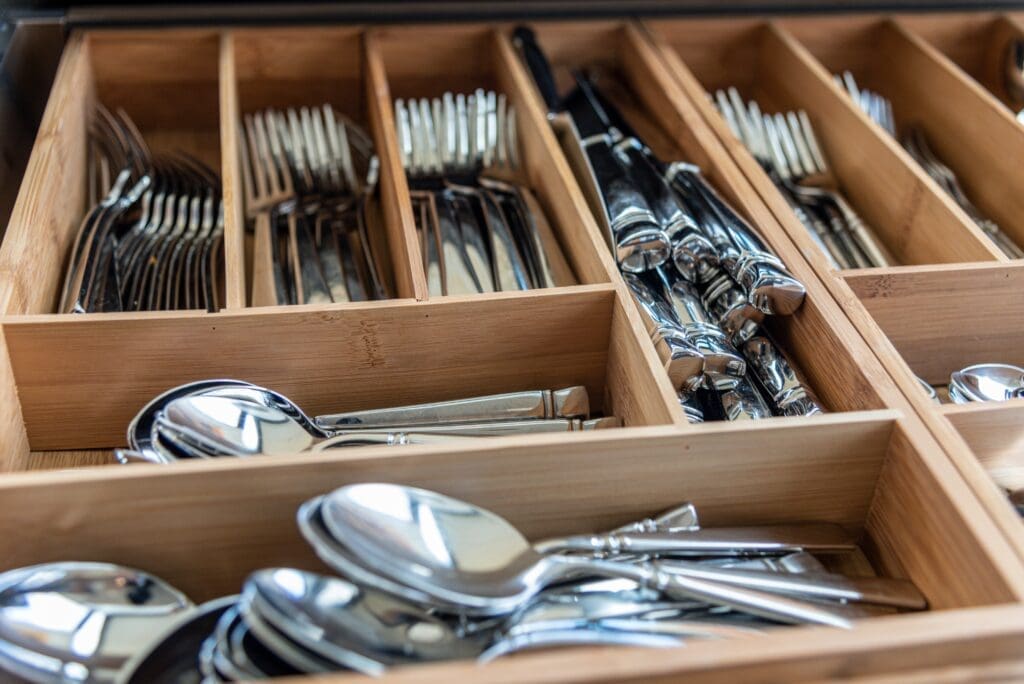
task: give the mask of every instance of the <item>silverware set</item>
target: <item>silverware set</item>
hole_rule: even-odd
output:
[[[218,310],[220,303],[222,263],[223,205],[219,175],[205,164],[185,154],[153,155],[132,120],[122,110],[113,114],[98,105],[90,128],[87,195],[92,205],[79,227],[68,261],[58,310],[63,313],[188,309]]]
[[[902,137],[898,136],[892,106],[888,99],[877,93],[858,87],[852,74],[848,71],[834,77],[839,86],[846,89],[850,96],[867,115],[893,137],[899,139],[904,148],[930,177],[947,193],[1000,249],[1010,258],[1024,258],[1024,251],[992,220],[986,217],[969,198],[953,170],[941,160],[933,150],[924,131],[918,126],[907,126]]]
[[[829,260],[833,268],[842,269],[892,266],[895,261],[886,248],[850,205],[839,190],[807,113],[803,111],[765,113],[756,101],[744,101],[736,88],[715,91],[714,102],[733,133],[747,148],[777,186],[809,233]]]
[[[244,139],[239,141],[245,193],[246,213],[254,229],[254,269],[253,296],[254,304],[291,304],[345,302],[384,299],[390,296],[382,275],[381,254],[375,253],[374,231],[379,230],[374,192],[380,167],[369,135],[329,105],[272,110],[244,116]]]
[[[159,578],[137,570],[103,563],[65,562],[28,567],[0,574],[0,670],[34,683],[149,684],[240,681],[345,670],[378,676],[392,666],[457,659],[489,660],[529,649],[582,645],[615,645],[673,648],[697,640],[752,637],[779,625],[808,624],[847,628],[858,618],[927,608],[925,597],[908,581],[874,577],[853,577],[829,571],[819,558],[855,552],[852,537],[839,526],[824,523],[704,528],[690,503],[600,534],[583,534],[530,542],[506,520],[483,508],[435,492],[394,484],[369,483],[346,486],[303,503],[296,516],[300,533],[335,576],[282,567],[257,570],[244,581],[239,595],[226,596],[198,606]]]
[[[553,118],[568,117],[591,173],[580,184],[595,191],[604,210],[602,221],[623,277],[648,320],[648,326],[687,416],[691,421],[756,419],[777,415],[813,415],[823,410],[783,354],[760,327],[765,315],[790,315],[801,305],[806,291],[759,235],[706,182],[697,166],[682,162],[666,163],[655,156],[593,79],[580,71],[575,74],[576,87],[564,98],[559,95],[549,63],[529,28],[521,27],[515,31],[515,42]]]
[[[441,98],[397,99],[394,104],[401,161],[408,178],[415,220],[430,294],[436,296],[524,290],[572,284],[564,258],[535,196],[519,179],[519,148],[515,109],[509,105],[505,95],[480,89],[469,95],[445,92]]]
[[[455,441],[472,437],[593,430],[621,427],[622,421],[614,416],[591,417],[588,391],[582,385],[555,390],[524,391],[423,404],[322,415],[310,418],[293,402],[277,392],[238,380],[212,380],[195,382],[170,389],[149,402],[130,423],[126,437],[130,448],[114,452],[119,463],[171,463],[181,460],[299,453],[355,446],[425,444]]]

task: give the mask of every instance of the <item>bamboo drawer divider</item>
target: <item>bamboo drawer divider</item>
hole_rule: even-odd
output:
[[[991,95],[969,77],[981,78],[996,93],[993,57],[1013,35],[1014,17],[991,15],[962,24],[963,14],[921,16],[828,18],[817,17],[739,22],[724,20],[655,21],[645,25],[666,64],[688,96],[802,253],[942,447],[1020,555],[1024,555],[1024,524],[986,472],[986,466],[1008,484],[1015,481],[1018,458],[1010,459],[1016,434],[1012,424],[1016,405],[967,407],[935,406],[920,387],[914,373],[933,383],[948,382],[949,373],[972,363],[997,361],[1019,363],[1019,293],[1024,285],[1024,265],[996,253],[986,258],[950,251],[951,223],[933,228],[931,241],[941,253],[931,260],[896,267],[837,272],[831,269],[774,186],[704,97],[704,89],[723,82],[723,68],[737,71],[751,59],[758,34],[763,44],[785,45],[790,56],[818,78],[811,80],[861,122],[861,133],[870,133],[899,157],[905,156],[892,140],[864,117],[829,79],[830,71],[852,68],[860,84],[883,91],[889,83],[899,121],[901,103],[910,121],[932,124],[935,135],[949,130],[950,162],[964,181],[978,186],[978,203],[1000,218],[1004,200],[1011,207],[1018,199],[1021,180],[1011,156],[987,167],[983,162],[1023,143],[1021,128]],[[720,61],[701,46],[721,44],[708,36],[717,33],[735,37],[732,50],[722,47]],[[1016,238],[1020,220],[1016,212],[1000,225]],[[1002,40],[1001,46],[966,44],[967,36]],[[884,165],[872,156],[867,177],[882,172]],[[965,111],[978,114],[973,125],[961,116]],[[971,69],[967,75],[944,54]],[[827,128],[820,133],[828,146]]]
[[[822,416],[689,425],[649,336],[503,25],[75,31],[69,40],[0,257],[0,471],[0,569],[72,557],[122,563],[154,571],[199,600],[234,592],[253,569],[279,564],[323,570],[299,535],[293,518],[299,502],[346,483],[384,480],[437,489],[504,514],[530,537],[601,530],[691,499],[708,526],[817,520],[840,523],[858,535],[863,561],[873,571],[913,580],[931,603],[927,613],[865,619],[848,632],[810,628],[779,629],[756,639],[691,644],[679,650],[577,649],[522,655],[481,668],[461,662],[389,671],[391,679],[525,681],[815,679],[836,675],[877,675],[1017,658],[1024,625],[1024,562],[1009,539],[981,467],[946,458],[957,430],[937,431],[907,388],[907,368],[856,297],[891,287],[892,272],[833,275],[725,137],[663,44],[638,24],[614,21],[534,23],[538,39],[563,82],[572,68],[594,67],[616,79],[630,96],[626,114],[663,159],[691,161],[761,234],[809,292],[800,311],[767,325],[829,411]],[[135,410],[169,386],[209,377],[236,377],[278,389],[312,414],[543,387],[585,384],[595,410],[623,417],[626,428],[585,433],[495,438],[441,445],[349,450],[275,458],[34,472],[21,471],[107,464]],[[65,257],[84,210],[85,131],[95,103],[126,107],[156,150],[182,147],[221,169],[225,205],[224,310],[65,315],[52,313]],[[462,296],[429,296],[394,128],[393,98],[431,96],[489,86],[507,94],[519,117],[523,179],[534,191],[578,284],[542,290]],[[262,306],[243,213],[238,137],[240,116],[263,108],[322,104],[326,101],[369,130],[381,160],[379,234],[395,299],[330,305]],[[856,142],[879,154],[898,190],[917,198],[909,215],[888,204],[876,209],[901,255],[910,263],[980,261],[979,272],[1024,274],[998,257],[972,223],[846,104],[790,36],[771,26],[764,30],[776,69],[790,64],[816,105],[853,127]],[[1011,431],[1013,417],[945,409],[947,419],[968,437],[996,423]],[[865,203],[876,196],[879,183],[855,178],[856,162],[848,148],[842,181]],[[905,266],[891,271],[921,278],[947,267]],[[947,238],[930,248],[922,232],[929,222]]]

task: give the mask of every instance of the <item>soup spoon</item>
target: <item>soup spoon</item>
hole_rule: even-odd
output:
[[[1002,401],[1010,399],[1024,397],[1024,369],[1013,365],[992,363],[974,365],[952,373],[950,383],[950,397],[956,403],[966,403],[970,401]]]
[[[0,575],[0,668],[33,682],[54,683],[67,681],[110,682],[129,658],[146,647],[193,605],[184,595],[158,578],[137,570],[103,563],[63,562],[21,568]]]
[[[298,644],[339,665],[371,674],[379,674],[385,665],[413,662],[475,657],[482,649],[481,639],[460,635],[449,624],[416,605],[364,586],[360,586],[342,579],[286,568],[260,570],[247,580],[242,599],[248,601],[276,628]]]
[[[204,451],[209,455],[232,455],[244,457],[267,454],[292,454],[310,450],[328,440],[328,434],[314,427],[312,431],[304,424],[279,408],[229,397],[200,395],[178,398],[165,407],[163,418],[155,424],[163,437],[186,451],[193,449]],[[370,443],[397,444],[446,442],[467,437],[409,433],[370,433],[348,435],[347,444],[365,444]],[[340,439],[332,438],[330,446],[339,446]]]
[[[248,382],[226,379],[215,379],[193,382],[173,388],[159,395],[146,404],[136,415],[129,424],[127,431],[127,440],[131,450],[147,456],[157,458],[151,446],[151,437],[153,424],[157,416],[169,402],[177,398],[201,393],[207,390],[229,387],[249,386]]]
[[[378,573],[441,601],[461,607],[465,615],[498,615],[511,613],[553,582],[583,575],[631,579],[646,586],[655,587],[669,598],[694,599],[785,622],[822,624],[850,628],[850,621],[827,607],[665,572],[658,563],[626,564],[587,557],[541,554],[509,523],[493,513],[434,492],[392,484],[359,484],[343,487],[327,495],[323,503],[323,517],[329,531]]]

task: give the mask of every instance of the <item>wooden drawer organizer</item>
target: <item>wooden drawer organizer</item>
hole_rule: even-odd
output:
[[[814,257],[733,160],[641,26],[619,22],[534,24],[556,70],[599,63],[626,83],[660,156],[695,161],[808,287],[808,299],[796,315],[771,321],[771,328],[830,412],[813,418],[778,418],[752,423],[687,424],[633,301],[627,293],[503,26],[95,31],[71,34],[0,257],[3,353],[0,357],[0,441],[6,473],[0,480],[0,569],[64,558],[99,559],[151,569],[199,600],[237,590],[248,571],[272,565],[320,567],[298,534],[293,515],[299,502],[347,482],[387,480],[439,489],[504,513],[531,537],[603,529],[689,498],[710,525],[826,519],[861,533],[864,568],[913,579],[930,600],[931,612],[865,620],[848,632],[809,628],[786,629],[743,642],[695,643],[677,651],[586,649],[522,655],[480,669],[466,662],[394,671],[395,680],[599,681],[691,677],[696,681],[787,680],[873,674],[1018,657],[1024,624],[1024,567],[904,395],[834,299],[830,273],[816,274]],[[227,203],[225,309],[220,312],[52,315],[62,260],[82,212],[83,131],[95,100],[128,107],[148,138],[202,152],[221,169]],[[235,138],[239,113],[265,105],[311,104],[327,100],[369,126],[382,161],[382,216],[397,299],[379,302],[281,307],[248,307],[250,284]],[[597,409],[624,417],[627,428],[596,433],[498,438],[451,446],[362,449],[327,455],[130,467],[63,468],[108,463],[129,419],[146,400],[171,385],[208,377],[238,377],[279,389],[312,413],[546,386],[586,384]],[[493,86],[507,93],[519,112],[526,177],[535,189],[580,284],[551,290],[458,297],[428,297],[393,129],[392,98],[471,86]],[[937,194],[922,203],[974,259],[988,255],[983,239]],[[180,100],[195,117],[166,116]],[[906,165],[900,172],[906,183],[923,183]],[[894,169],[904,161],[888,149]]]
[[[830,18],[751,19],[745,25],[719,20],[652,21],[645,25],[665,64],[789,236],[794,241],[982,501],[1018,553],[1024,554],[1024,525],[985,469],[1004,485],[1019,486],[1024,466],[1019,446],[1022,403],[935,406],[923,392],[913,374],[935,384],[947,384],[951,371],[982,361],[1024,362],[1019,347],[1021,310],[1019,294],[1024,283],[1024,264],[996,253],[986,257],[952,248],[974,230],[960,215],[954,221],[923,218],[924,206],[935,203],[938,190],[926,179],[907,191],[888,166],[898,158],[903,175],[921,176],[911,159],[886,135],[867,120],[829,79],[832,72],[850,68],[860,83],[892,97],[897,119],[925,126],[944,160],[953,168],[976,204],[1017,240],[1021,240],[1020,177],[1016,155],[1024,151],[1024,131],[1007,106],[1001,79],[1001,59],[1009,39],[1024,35],[1021,16],[1009,14],[940,14]],[[788,86],[763,74],[757,83],[775,83],[791,104],[822,115],[821,135],[828,154],[838,160],[856,141],[865,188],[843,185],[852,196],[864,190],[862,211],[880,210],[895,196],[906,220],[898,224],[912,233],[916,224],[927,230],[934,253],[898,267],[847,271],[832,271],[772,183],[706,100],[703,92],[741,74],[756,59],[761,71],[779,70]],[[945,218],[961,213],[954,206]]]

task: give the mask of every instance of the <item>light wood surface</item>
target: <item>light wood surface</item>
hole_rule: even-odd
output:
[[[498,295],[492,298],[454,297],[428,304],[403,301],[311,307],[267,307],[242,313],[202,314],[109,314],[86,317],[64,316],[9,318],[4,327],[30,443],[35,450],[106,448],[124,445],[124,429],[133,415],[151,398],[169,388],[195,379],[225,377],[242,379],[273,388],[292,398],[311,414],[467,397],[499,392],[585,384],[590,389],[594,410],[601,410],[612,334],[625,351],[638,349],[628,326],[612,325],[615,291],[598,285]],[[642,423],[659,423],[667,418],[665,403],[659,402],[654,372],[637,363],[644,357],[630,353],[629,374],[616,373],[625,383],[606,389],[621,402],[640,401],[627,412]],[[74,431],[52,429],[55,422],[77,425]],[[54,383],[54,371],[60,372],[61,382]]]
[[[271,565],[321,568],[294,528],[293,511],[302,500],[349,482],[386,480],[433,488],[484,505],[511,520],[530,538],[604,529],[689,499],[699,507],[705,526],[810,520],[832,521],[858,529],[865,524],[876,567],[905,569],[936,608],[958,608],[1008,599],[1014,592],[998,578],[985,575],[994,570],[955,517],[943,518],[955,506],[940,505],[940,515],[929,523],[915,514],[903,518],[878,496],[884,491],[914,507],[919,482],[896,475],[892,468],[922,469],[921,456],[909,448],[891,411],[858,416],[838,414],[734,432],[724,425],[690,436],[668,426],[577,435],[574,440],[557,440],[547,435],[496,439],[485,444],[448,447],[372,448],[344,454],[181,465],[173,469],[153,466],[18,475],[0,481],[0,494],[9,507],[0,521],[0,554],[4,568],[74,555],[160,569],[161,575],[199,600],[235,590],[250,570]],[[1020,607],[983,610],[979,608],[863,621],[851,632],[808,629],[788,630],[744,643],[695,642],[678,651],[566,651],[513,658],[488,669],[485,676],[542,682],[557,676],[544,667],[551,659],[573,665],[580,680],[625,675],[647,678],[694,672],[711,679],[750,674],[758,664],[769,672],[824,676],[843,663],[848,674],[971,661],[1003,654],[1020,623]],[[947,557],[933,567],[920,566],[913,557],[928,549],[937,554],[954,549],[969,573]],[[394,676],[430,677],[431,668],[394,672]],[[447,663],[437,670],[450,678],[467,666]],[[962,646],[967,634],[974,640],[970,657]],[[903,658],[897,667],[892,660],[897,647]],[[196,556],[197,547],[217,551]],[[115,495],[129,489],[132,497]]]
[[[693,499],[707,525],[823,520],[844,524],[860,534],[864,552],[850,565],[914,580],[937,611],[867,620],[851,631],[787,629],[741,643],[696,643],[672,652],[578,649],[514,657],[486,668],[460,663],[395,671],[394,679],[526,681],[772,681],[890,673],[1019,657],[1024,608],[1006,605],[1024,600],[1024,570],[991,481],[964,442],[978,431],[1013,429],[1006,415],[948,410],[938,429],[909,395],[906,365],[853,293],[877,292],[878,307],[908,303],[899,279],[962,270],[952,266],[916,267],[833,278],[724,140],[671,58],[638,27],[618,22],[536,24],[536,28],[563,81],[570,66],[593,66],[625,80],[635,96],[633,109],[658,153],[699,163],[711,181],[761,232],[810,292],[800,312],[769,325],[832,413],[812,418],[688,425],[594,221],[549,128],[536,92],[508,40],[507,27],[273,28],[73,35],[49,107],[19,205],[22,230],[0,248],[0,297],[4,310],[0,373],[0,467],[17,472],[0,478],[0,569],[73,556],[152,569],[199,599],[236,591],[249,571],[276,564],[323,569],[297,534],[293,514],[300,501],[348,482],[389,480],[439,489],[505,514],[530,537],[599,530]],[[81,185],[82,151],[76,148],[95,87],[101,98],[122,98],[137,87],[143,111],[159,88],[175,90],[188,82],[196,88],[196,127],[171,126],[154,112],[149,123],[159,144],[205,149],[237,191],[237,113],[308,97],[331,102],[369,126],[382,157],[383,226],[400,299],[385,302],[150,314],[49,315],[58,270],[82,207],[40,203],[48,188]],[[153,395],[180,382],[218,376],[238,377],[276,388],[313,413],[531,388],[586,384],[594,407],[624,417],[628,429],[569,435],[531,435],[453,445],[157,466],[105,467],[131,416]],[[581,285],[523,293],[428,299],[403,176],[396,171],[392,96],[437,95],[439,73],[452,74],[444,88],[495,87],[507,92],[521,115],[526,174]],[[939,261],[957,261],[980,244],[939,199],[916,198],[899,226],[935,223],[949,239]],[[988,286],[1006,294],[1018,271],[982,250],[974,292]],[[716,53],[714,33],[690,32],[696,60],[728,74],[744,56]],[[785,35],[772,28],[766,41],[796,62],[774,57],[766,68],[810,68]],[[186,50],[177,75],[149,73]],[[138,56],[138,64],[115,64],[112,46]],[[55,226],[49,244],[26,228],[35,225]],[[228,290],[245,296],[229,263]],[[234,263],[245,252],[236,229]]]
[[[219,57],[220,129],[223,151],[220,167],[224,213],[224,248],[226,295],[225,309],[240,309],[245,307],[248,300],[245,240],[244,198],[242,186],[242,170],[240,166],[239,140],[241,115],[238,106],[237,81],[235,57],[235,39],[232,33],[221,34]]]

